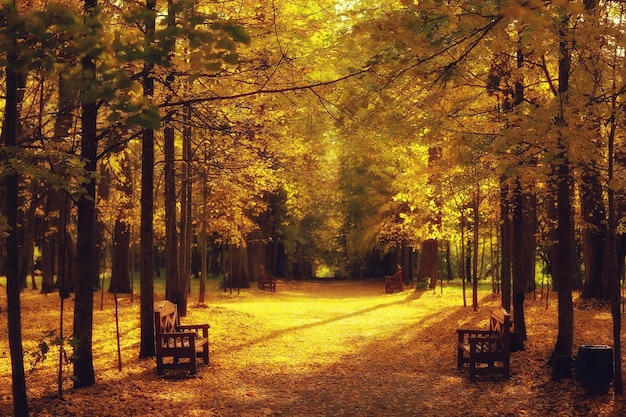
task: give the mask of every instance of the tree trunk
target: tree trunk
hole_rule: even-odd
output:
[[[401,250],[400,263],[402,270],[402,276],[404,285],[408,285],[411,283],[413,274],[412,253],[412,248],[407,240],[403,240],[401,246]]]
[[[142,136],[141,201],[140,244],[140,322],[141,329],[140,333],[140,351],[139,356],[142,358],[154,356],[155,350],[154,319],[154,241],[153,230],[154,208],[153,183],[154,179],[154,130],[150,128],[145,128]],[[145,37],[148,44],[154,43],[155,27],[155,16],[156,0],[146,0],[146,10],[151,17],[146,20]],[[154,91],[154,80],[152,76],[152,65],[147,65],[146,74],[143,79],[143,94],[152,103]]]
[[[478,255],[479,233],[480,214],[479,210],[480,200],[480,189],[479,184],[476,184],[475,194],[472,208],[473,216],[473,239],[472,280],[472,306],[475,312],[479,308],[478,302]]]
[[[449,240],[446,240],[445,244],[446,272],[446,278],[449,283],[453,278],[452,262],[451,249],[451,245]],[[411,264],[412,266],[412,261]]]
[[[572,357],[573,337],[572,275],[576,273],[574,266],[575,262],[574,228],[571,205],[571,176],[565,140],[560,133],[556,146],[557,152],[552,163],[551,190],[556,197],[556,208],[553,203],[549,209],[555,216],[556,229],[550,241],[555,242],[551,247],[550,256],[551,268],[554,285],[558,293],[558,333],[554,350],[548,364],[554,365],[553,380],[571,376],[567,374],[555,374],[561,357],[568,361]],[[569,75],[571,63],[570,46],[565,31],[570,18],[566,17],[561,23],[559,49],[561,53],[559,60],[559,86],[558,90],[561,106],[566,105],[569,88]],[[557,118],[556,127],[562,127],[567,125],[562,108]]]
[[[82,128],[81,143],[81,156],[85,164],[86,173],[90,178],[84,186],[85,190],[78,199],[77,249],[79,277],[76,288],[73,329],[73,334],[77,341],[77,345],[74,351],[74,366],[73,379],[75,388],[90,386],[95,383],[95,374],[93,364],[92,341],[93,319],[93,302],[94,284],[97,280],[98,267],[96,257],[95,238],[96,216],[96,185],[95,181],[97,150],[97,133],[96,129],[97,113],[97,103],[94,101],[82,102],[81,124]],[[95,75],[95,59],[88,55],[82,58],[82,82],[86,84],[88,88],[96,82]],[[97,4],[96,0],[85,0],[84,9],[86,20],[93,13]]]
[[[459,270],[461,279],[464,284],[466,281],[466,276],[465,259],[466,245],[465,234],[467,223],[466,219],[465,210],[464,208],[461,209],[460,226],[460,239],[461,237],[460,246],[460,250],[459,263],[460,267]]]
[[[5,213],[9,228],[5,243],[7,256],[5,261],[7,284],[7,320],[12,376],[13,410],[14,416],[28,416],[28,403],[25,379],[21,326],[21,315],[20,294],[22,287],[19,277],[19,243],[17,234],[18,224],[19,175],[16,171],[5,176]],[[19,74],[15,69],[18,62],[18,57],[15,52],[17,45],[13,39],[13,47],[7,55],[7,65],[5,69],[5,77],[6,93],[2,134],[3,141],[8,151],[17,145],[18,116],[19,100],[18,88],[19,84]],[[18,17],[13,10],[8,16],[9,22]]]
[[[36,209],[35,201],[22,201],[17,205],[23,208],[18,211],[18,225],[19,246],[21,249],[19,255],[19,280],[22,284],[23,288],[27,288],[27,277],[30,276],[33,285],[33,289],[37,289],[36,283],[34,277],[33,263],[34,245],[34,228]],[[33,188],[31,183],[31,189]]]
[[[550,217],[556,220],[556,229],[551,234],[551,241],[555,242],[550,249],[550,264],[555,289],[558,293],[558,334],[554,350],[550,359],[551,365],[557,356],[571,357],[573,342],[573,311],[571,274],[576,272],[572,269],[573,246],[573,224],[571,211],[570,190],[570,171],[566,162],[553,166],[553,189],[556,196],[556,209],[548,209],[553,213]],[[566,161],[564,154],[561,154],[562,160]]]
[[[501,232],[501,277],[502,299],[502,307],[509,312],[511,311],[511,283],[512,279],[511,275],[512,255],[512,237],[513,231],[512,220],[510,215],[511,209],[511,203],[509,195],[509,187],[506,183],[506,177],[502,176],[500,180],[500,210]]]
[[[180,284],[179,261],[179,249],[177,223],[177,201],[175,167],[175,142],[174,129],[169,120],[163,130],[164,138],[164,150],[165,166],[164,170],[165,186],[165,228],[166,232],[165,245],[166,291],[165,298],[180,307],[182,302],[182,289]]]
[[[429,215],[429,220],[431,231],[431,235],[438,235],[441,227],[441,209],[442,205],[439,181],[438,177],[435,173],[442,157],[442,151],[441,147],[436,146],[428,148],[428,164],[431,174],[428,179],[428,184],[431,189],[429,197],[434,203],[433,211]],[[437,238],[431,236],[423,242],[422,247],[418,261],[417,274],[416,278],[417,282],[424,282],[430,279],[429,287],[432,289],[436,288],[437,283],[438,247],[439,246]]]
[[[113,240],[113,249],[111,275],[110,285],[108,291],[112,293],[131,293],[130,258],[130,234],[129,225],[119,212],[115,222]]]
[[[609,300],[612,294],[610,278],[603,271],[603,260],[605,249],[605,241],[607,234],[606,214],[603,199],[603,190],[597,170],[590,167],[583,167],[580,190],[581,206],[581,216],[583,220],[582,231],[582,245],[585,276],[581,297],[585,299],[591,298]]]
[[[513,282],[513,306],[515,331],[520,333],[525,340],[527,336],[526,331],[524,309],[524,298],[526,293],[532,290],[535,277],[535,246],[536,214],[535,199],[524,189],[518,178],[515,183],[513,215],[513,241],[512,245],[513,259],[518,260],[512,262]]]
[[[200,284],[198,303],[202,305],[205,301],[207,273],[207,236],[206,229],[207,231],[208,210],[207,206],[208,194],[206,171],[203,171],[203,194],[202,205],[203,209],[201,223],[200,240],[199,245],[201,252]]]
[[[622,277],[618,263],[623,265],[624,261],[623,255],[618,258],[617,237],[617,219],[616,212],[615,193],[612,187],[608,187],[608,221],[607,250],[604,257],[605,261],[603,268],[608,274],[612,289],[611,306],[611,310],[613,322],[614,364],[614,391],[616,395],[623,395],[622,365],[621,332],[622,323],[621,298],[620,278]],[[612,120],[608,141],[608,183],[611,184],[614,178],[615,152],[615,141],[616,121]],[[615,100],[612,104],[615,110],[616,105]]]
[[[113,240],[112,244],[113,248],[110,288],[107,291],[115,293],[132,293],[132,281],[131,250],[131,228],[130,224],[133,205],[133,186],[131,162],[126,154],[120,162],[122,171],[121,178],[116,185],[116,191],[123,196],[121,206],[118,211],[115,222]]]
[[[191,285],[191,258],[192,234],[192,193],[191,170],[191,158],[192,154],[191,143],[191,131],[190,127],[191,121],[191,107],[187,106],[185,110],[183,134],[183,177],[181,187],[181,223],[180,266],[180,288],[181,300],[179,310],[181,316],[186,316],[187,312],[187,300]]]
[[[431,281],[429,285],[432,290],[434,282],[436,285],[438,250],[438,239],[426,239],[422,244],[418,261],[416,275],[416,280],[418,283]]]

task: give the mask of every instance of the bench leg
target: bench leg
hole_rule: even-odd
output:
[[[209,349],[208,340],[207,342],[203,347],[202,357],[203,359],[204,364],[209,364]]]
[[[457,365],[458,369],[462,369],[464,365],[465,361],[464,356],[464,351],[462,348],[458,348],[457,363]]]
[[[196,355],[194,350],[193,355],[190,355],[190,374],[194,375],[197,374],[197,368]]]
[[[469,362],[469,378],[470,382],[472,382],[476,381],[476,363],[474,358],[470,355]]]
[[[158,376],[163,375],[164,371],[163,366],[163,358],[157,355],[156,362],[156,372]]]

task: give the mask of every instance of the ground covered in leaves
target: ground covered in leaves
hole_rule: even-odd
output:
[[[122,296],[118,299],[121,358],[120,372],[117,354],[114,299],[111,294],[95,295],[94,359],[98,382],[91,388],[71,389],[71,367],[63,365],[63,399],[57,395],[58,349],[53,346],[43,361],[38,361],[41,342],[49,343],[59,331],[59,296],[41,294],[27,289],[23,295],[23,332],[29,401],[33,416],[205,416],[209,417],[312,416],[626,416],[626,400],[613,394],[589,395],[571,379],[552,381],[546,364],[557,334],[556,296],[552,293],[547,300],[529,295],[525,304],[528,335],[524,351],[512,353],[512,376],[508,381],[496,378],[470,383],[465,372],[456,369],[456,327],[486,327],[490,308],[498,304],[498,297],[483,289],[478,312],[464,306],[459,286],[449,285],[435,291],[407,291],[385,295],[382,281],[356,282],[340,281],[278,282],[276,294],[252,288],[231,292],[220,291],[214,281],[206,305],[195,304],[191,294],[189,312],[183,323],[211,323],[211,366],[200,365],[197,376],[174,374],[156,377],[154,358],[139,359],[139,297]],[[607,307],[578,303],[575,313],[575,345],[611,344],[611,316]],[[0,305],[0,416],[11,416],[11,380],[6,321],[6,293],[2,287]],[[71,333],[71,301],[65,308],[64,334]]]

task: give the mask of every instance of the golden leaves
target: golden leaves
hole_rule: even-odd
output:
[[[460,283],[456,281],[437,291],[384,294],[384,282],[373,279],[368,282],[306,282],[280,281],[280,291],[270,294],[253,288],[242,290],[238,296],[224,293],[213,280],[209,281],[208,308],[189,308],[188,321],[209,321],[211,325],[211,366],[199,366],[199,373],[194,377],[172,374],[167,378],[156,378],[154,358],[138,360],[139,305],[126,298],[118,300],[123,372],[117,371],[116,356],[114,302],[110,294],[104,296],[103,310],[94,312],[94,345],[98,353],[94,358],[98,379],[95,386],[79,390],[67,390],[63,402],[50,396],[57,370],[52,354],[34,373],[27,375],[31,408],[37,416],[88,416],[97,411],[99,417],[112,417],[131,413],[148,417],[176,415],[182,417],[335,416],[495,416],[514,415],[624,416],[626,404],[610,395],[588,396],[573,381],[553,382],[545,365],[556,339],[557,308],[555,294],[551,292],[547,304],[542,291],[525,301],[528,338],[525,351],[511,354],[513,376],[507,381],[484,381],[470,384],[465,373],[456,369],[455,329],[459,327],[483,327],[490,308],[500,301],[486,288],[480,288],[481,308],[475,313],[463,308]],[[27,351],[35,349],[43,330],[58,326],[58,298],[40,295],[38,291],[25,289],[22,295],[24,347]],[[608,306],[575,302],[575,345],[610,343],[611,324]],[[0,361],[0,405],[8,407],[11,397],[10,360]],[[6,340],[6,325],[0,328],[0,340]],[[71,325],[71,314],[66,315],[67,326]]]

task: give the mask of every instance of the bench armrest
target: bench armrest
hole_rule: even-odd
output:
[[[495,343],[502,342],[505,340],[501,337],[495,336],[483,336],[481,337],[470,337],[469,336],[468,341],[470,344],[475,343]]]
[[[492,335],[492,332],[490,330],[470,329],[458,329],[456,330],[460,340],[465,336],[470,337],[476,336],[477,337],[483,337]]]
[[[458,329],[456,330],[458,334],[469,334],[484,335],[488,335],[492,333],[490,330],[470,329]]]
[[[174,332],[172,333],[163,333],[160,335],[162,339],[177,338],[194,338],[198,337],[198,333],[196,332]]]
[[[194,324],[190,325],[181,325],[177,326],[177,329],[184,331],[189,331],[194,332],[197,336],[201,333],[203,338],[208,338],[208,330],[211,326],[208,324]]]

